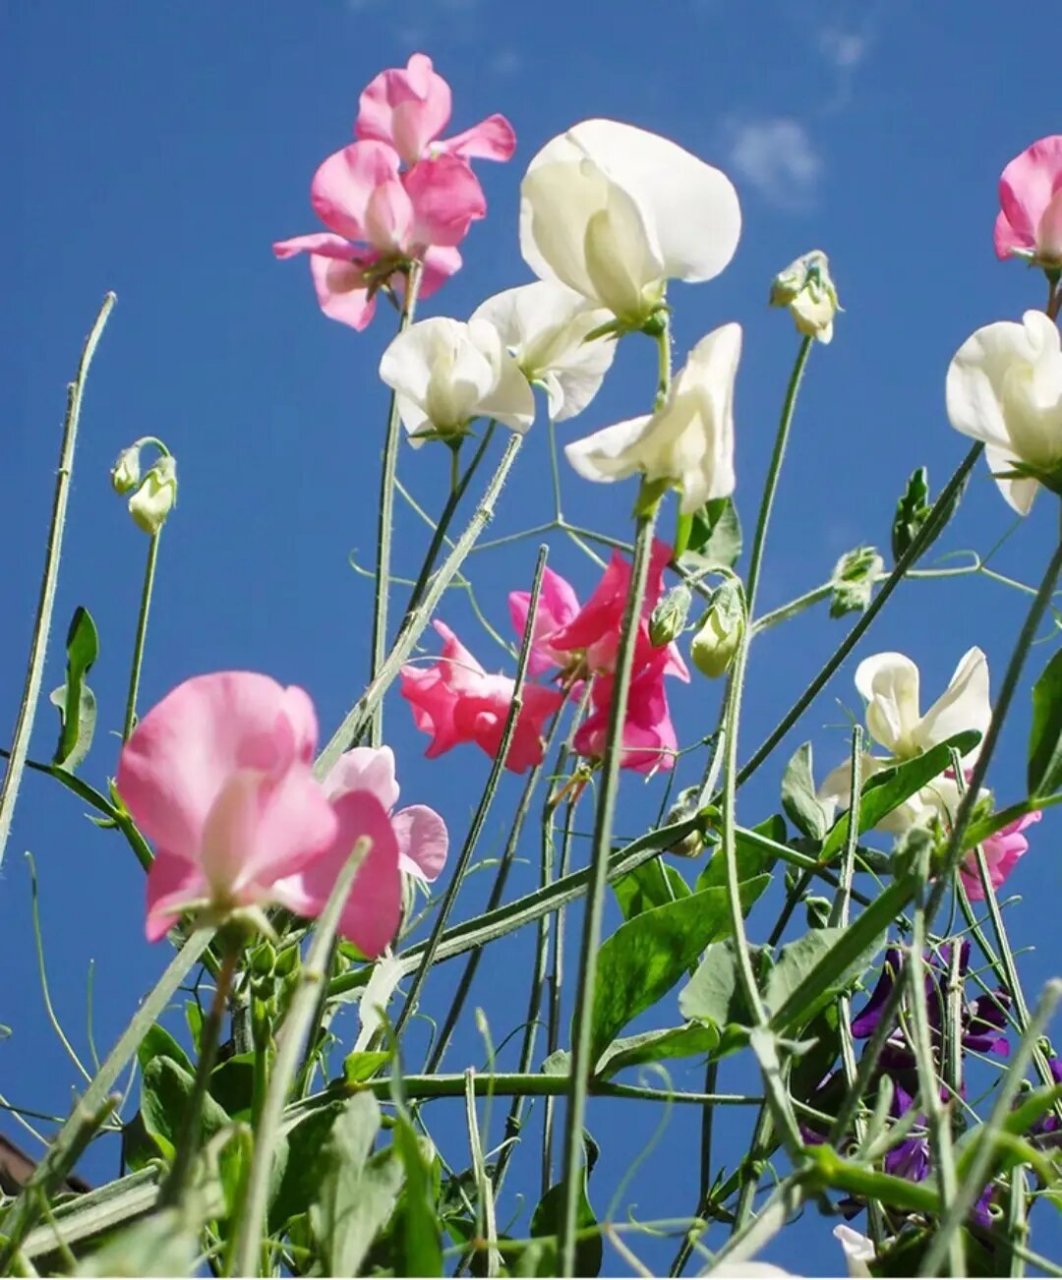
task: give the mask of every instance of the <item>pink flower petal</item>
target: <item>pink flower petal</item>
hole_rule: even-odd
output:
[[[349,262],[340,262],[314,254],[310,258],[311,271],[319,304],[326,315],[359,331],[367,327],[375,313],[375,297],[370,295],[365,280],[365,266]]]
[[[1042,811],[1033,811],[1005,827],[982,843],[992,887],[997,890],[1003,885],[1019,860],[1028,851],[1028,841],[1022,833],[1029,826],[1041,820]],[[960,876],[971,901],[982,901],[985,895],[981,881],[976,853],[971,850],[960,867]]]
[[[1004,259],[1016,250],[1032,251],[1051,261],[1051,245],[1039,243],[1040,223],[1054,196],[1062,187],[1062,134],[1042,138],[1017,156],[1005,168],[1000,178],[999,195],[1002,212],[997,219],[994,238],[997,255]],[[1050,239],[1053,231],[1053,220],[1049,220],[1047,231]]]
[[[355,127],[356,137],[363,139],[376,139],[392,144],[407,163],[414,164],[449,122],[451,111],[451,92],[446,80],[434,72],[431,59],[425,54],[412,54],[405,69],[388,69],[376,76],[361,95]]]
[[[323,785],[329,797],[335,799],[348,791],[363,790],[375,795],[383,808],[389,812],[398,801],[400,791],[396,778],[394,753],[390,747],[384,746],[379,748],[355,747],[342,754],[324,779]]]
[[[422,260],[423,264],[420,289],[420,297],[425,298],[430,296],[440,288],[448,279],[460,269],[462,261],[459,251],[453,247],[431,246],[425,253]],[[404,296],[404,281],[400,276],[396,286],[400,296]]]
[[[535,621],[528,669],[531,674],[539,674],[553,666],[564,666],[568,655],[553,648],[550,641],[555,632],[568,624],[579,612],[578,598],[573,588],[563,577],[547,567],[544,571],[538,609]],[[510,615],[516,635],[523,636],[530,604],[530,591],[513,591],[508,598]]]
[[[147,911],[145,931],[148,942],[158,941],[178,922],[183,911],[190,903],[207,897],[206,883],[200,868],[165,849],[160,849],[149,869],[146,882]]]
[[[499,161],[508,161],[515,151],[516,137],[512,126],[505,116],[495,113],[468,129],[435,146],[437,150],[466,160],[477,158]]]
[[[393,815],[392,822],[400,852],[400,866],[403,871],[429,883],[437,879],[445,864],[449,845],[448,832],[444,821],[433,809],[422,805],[411,805]]]
[[[444,154],[437,157],[422,159],[403,177],[403,184],[413,207],[415,228],[412,235],[417,245],[456,246],[465,237],[472,221],[484,218],[486,211],[486,201],[477,178],[465,161]]]
[[[348,240],[332,233],[314,233],[275,242],[273,246],[274,255],[281,261],[306,252],[346,262],[350,262],[355,253],[354,248]]]
[[[319,218],[329,229],[354,241],[369,241],[366,226],[369,203],[375,191],[386,182],[397,182],[400,162],[397,154],[387,143],[370,141],[354,143],[331,155],[318,167],[311,184],[311,203]]]

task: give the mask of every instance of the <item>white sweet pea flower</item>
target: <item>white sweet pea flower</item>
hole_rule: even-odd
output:
[[[963,655],[943,695],[921,716],[919,709],[919,669],[910,659],[899,653],[883,653],[866,658],[855,671],[856,687],[867,703],[866,722],[871,738],[890,753],[887,759],[864,753],[861,762],[862,782],[899,761],[915,757],[960,732],[973,729],[984,735],[991,719],[988,666],[984,653],[976,646]],[[898,834],[938,816],[950,822],[962,798],[957,782],[943,773],[879,821],[877,829]],[[818,792],[819,799],[835,808],[847,807],[851,786],[850,764],[846,762],[827,775]],[[972,760],[979,747],[965,757]]]
[[[979,329],[960,347],[949,367],[946,383],[947,411],[952,425],[961,432],[985,443],[985,456],[1005,500],[1021,515],[1028,513],[1040,483],[1035,477],[1006,477],[1016,463],[1027,464],[1058,484],[1062,466],[1062,356],[1058,326],[1041,311],[1026,311],[1022,323],[998,322]]]
[[[873,1241],[845,1224],[841,1224],[834,1227],[833,1234],[841,1245],[845,1255],[849,1277],[854,1278],[870,1277],[871,1273],[869,1264],[876,1260],[876,1253]]]
[[[667,139],[624,123],[597,118],[576,125],[544,146],[532,160],[521,187],[520,239],[522,256],[539,278],[559,281],[610,311],[627,327],[639,329],[662,304],[668,278],[702,282],[720,274],[733,256],[740,236],[741,216],[737,195],[728,177]]]
[[[592,306],[582,295],[555,281],[545,280],[501,292],[486,300],[473,314],[472,321],[483,320],[493,325],[530,383],[540,384],[546,389],[550,417],[555,423],[572,417],[582,411],[596,395],[615,355],[615,341],[604,337],[586,343],[586,336],[608,322],[612,315],[606,309]]]
[[[827,255],[822,250],[813,250],[797,259],[775,277],[771,287],[769,305],[788,307],[798,331],[803,335],[812,337],[824,344],[830,343],[833,335],[833,321],[840,308],[836,290],[831,277]]]
[[[481,319],[465,323],[446,318],[434,318],[416,323],[393,340],[382,356],[379,373],[383,381],[395,391],[400,417],[414,447],[430,436],[460,438],[475,417],[492,418],[519,432],[525,432],[533,422],[535,412],[533,394],[516,361],[505,348],[496,329]]]
[[[587,479],[604,482],[625,478],[641,471],[649,482],[663,480],[681,492],[681,512],[692,513],[709,500],[730,495],[735,488],[733,408],[734,381],[741,351],[742,331],[739,324],[729,323],[708,334],[692,349],[686,364],[674,380],[666,404],[652,414],[621,422],[566,446],[565,453],[576,471]]]

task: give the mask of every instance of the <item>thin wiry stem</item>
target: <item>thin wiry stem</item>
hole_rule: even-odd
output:
[[[122,735],[123,741],[128,741],[136,724],[136,707],[151,603],[153,592],[161,533],[161,528],[150,535],[133,652]]]

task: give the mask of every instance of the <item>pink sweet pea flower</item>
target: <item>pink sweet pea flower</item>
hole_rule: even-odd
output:
[[[624,749],[619,767],[644,773],[672,769],[677,751],[677,737],[670,716],[664,684],[669,660],[664,650],[658,650],[655,659],[632,674],[622,740]],[[594,680],[591,692],[592,712],[576,733],[573,744],[579,754],[594,760],[603,757],[609,722],[615,679],[610,675],[597,675]]]
[[[1035,142],[1007,165],[1001,176],[999,190],[1001,209],[995,225],[994,239],[997,256],[1001,259],[1017,256],[1049,268],[1062,268],[1062,135],[1053,135]]]
[[[447,140],[438,139],[450,119],[452,101],[449,83],[434,71],[431,58],[417,52],[411,56],[405,69],[395,68],[382,71],[362,93],[354,132],[359,139],[375,139],[391,144],[407,164],[414,165],[426,155],[446,154],[465,160],[476,158],[507,161],[515,150],[515,134],[507,119],[499,114],[494,114],[468,130]]]
[[[334,800],[351,791],[367,791],[374,795],[390,817],[399,848],[399,864],[402,871],[425,882],[434,882],[444,866],[448,850],[448,833],[443,819],[432,809],[423,805],[408,806],[394,813],[400,792],[395,773],[395,761],[392,749],[385,746],[379,748],[357,747],[342,754],[323,781],[326,792]]]
[[[576,617],[579,612],[578,598],[573,588],[563,577],[547,567],[544,571],[534,625],[528,669],[531,674],[538,674],[555,666],[564,667],[570,660],[570,653],[553,648],[550,642],[552,636]],[[527,591],[513,591],[508,598],[510,615],[516,634],[523,636],[530,606],[531,593]]]
[[[997,890],[1002,886],[1018,861],[1028,850],[1028,841],[1022,833],[1028,826],[1041,820],[1042,811],[1034,811],[1010,823],[983,842],[983,848],[992,886]],[[960,868],[960,875],[968,896],[972,901],[981,901],[984,895],[975,851],[970,851]]]
[[[283,883],[328,848],[337,835],[340,821],[310,769],[318,728],[309,695],[297,687],[285,688],[267,676],[244,672],[227,672],[191,678],[180,685],[144,716],[121,751],[116,782],[123,801],[143,832],[157,844],[157,854],[147,877],[147,938],[159,940],[187,908],[203,909],[219,919],[238,909],[260,909],[274,903],[288,905]]]
[[[500,674],[488,674],[445,624],[437,620],[432,624],[444,642],[442,656],[427,669],[409,663],[401,670],[401,693],[410,703],[417,728],[433,736],[425,755],[432,759],[461,742],[474,742],[491,757],[497,756],[515,685],[513,680]],[[545,721],[565,701],[562,693],[533,684],[524,684],[523,702],[505,765],[511,771],[519,773],[542,762],[543,755],[543,730]]]
[[[400,172],[399,156],[386,142],[366,141],[354,143],[327,158],[318,169],[311,184],[311,204],[329,231],[296,237],[273,244],[274,254],[282,260],[308,251],[319,304],[326,315],[361,331],[374,317],[376,290],[389,281],[402,291],[405,268],[415,259],[424,262],[419,295],[429,296],[462,265],[457,247],[473,220],[484,217],[486,205],[478,182],[465,162],[448,154],[425,160],[408,172]]]

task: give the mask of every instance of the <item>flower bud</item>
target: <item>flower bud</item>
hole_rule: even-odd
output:
[[[649,637],[654,647],[661,648],[675,640],[682,632],[686,625],[691,599],[691,591],[683,584],[679,584],[667,593],[657,604],[653,610],[649,622]]]
[[[831,341],[833,334],[833,319],[840,307],[835,287],[830,276],[828,258],[821,250],[814,250],[797,259],[775,277],[772,283],[769,301],[771,306],[787,306],[800,334],[816,338],[825,345]]]
[[[715,591],[710,604],[691,643],[691,658],[697,669],[710,678],[718,678],[729,670],[741,640],[745,623],[744,610],[739,587],[735,581],[727,580]]]
[[[112,485],[116,492],[120,494],[125,494],[138,485],[141,477],[140,466],[140,444],[134,444],[120,453],[110,473]]]
[[[164,455],[147,472],[141,485],[129,498],[129,511],[137,525],[147,533],[154,535],[162,528],[177,498],[176,462],[172,455]]]

